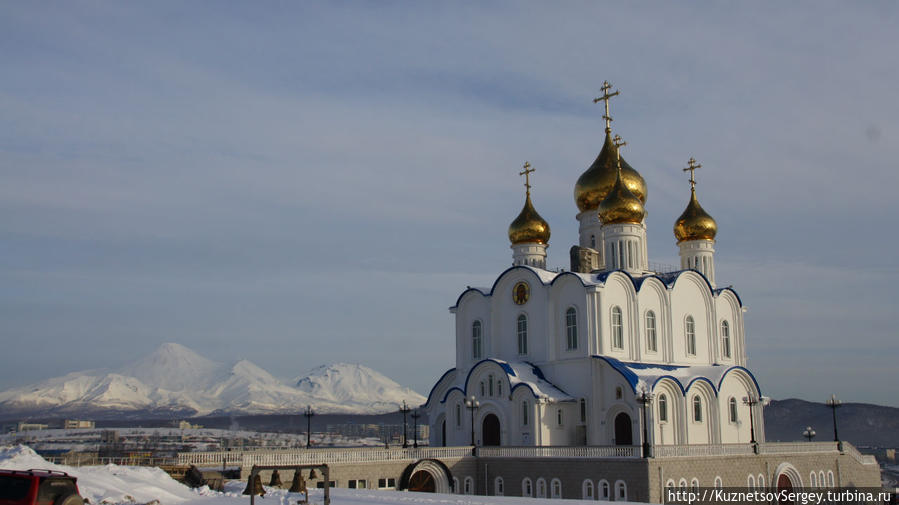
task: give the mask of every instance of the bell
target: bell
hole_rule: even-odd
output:
[[[289,492],[299,493],[306,492],[306,483],[304,479],[300,470],[295,470],[291,486],[289,489]]]
[[[310,480],[317,479],[317,475],[314,468],[313,468],[310,473],[309,478]]]
[[[265,492],[262,484],[260,475],[256,474],[252,479],[248,479],[247,486],[243,493],[245,495],[257,495],[264,496]]]
[[[281,481],[279,473],[277,469],[275,469],[272,473],[270,481],[268,485],[272,487],[281,487],[282,485],[282,481]]]

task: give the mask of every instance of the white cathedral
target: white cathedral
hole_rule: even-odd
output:
[[[508,229],[513,261],[488,289],[471,287],[462,292],[451,309],[456,321],[456,366],[444,374],[431,391],[424,407],[430,421],[430,446],[543,446],[678,445],[764,442],[761,390],[746,364],[743,307],[735,290],[716,286],[714,254],[716,222],[697,202],[693,170],[700,166],[689,160],[691,192],[686,208],[673,225],[681,262],[679,269],[653,268],[648,260],[645,217],[646,182],[620,155],[621,139],[612,136],[608,104],[613,95],[607,83],[603,88],[606,111],[605,141],[596,160],[579,178],[573,190],[578,211],[579,243],[571,248],[571,271],[550,271],[545,264],[551,229],[532,204],[528,177],[533,170],[525,163],[526,195],[523,209]]]

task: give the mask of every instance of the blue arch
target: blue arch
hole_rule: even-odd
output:
[[[718,385],[718,389],[720,389],[721,385],[729,373],[735,370],[740,370],[746,373],[752,380],[754,384],[759,397],[761,397],[761,390],[756,378],[754,376],[749,370],[744,367],[740,366],[732,366],[725,371],[722,375]]]
[[[456,370],[456,368],[451,368],[443,374],[440,378],[435,384],[430,391],[426,401],[422,407],[425,407],[430,404],[431,400],[433,394],[436,389],[447,376],[448,375]]]

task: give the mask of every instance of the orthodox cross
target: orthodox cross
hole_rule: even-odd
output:
[[[695,191],[695,185],[696,183],[694,175],[695,170],[702,167],[702,165],[697,163],[697,162],[692,156],[688,161],[688,167],[681,169],[685,172],[690,171],[690,177],[691,191]]]
[[[619,91],[617,90],[611,93],[608,92],[612,87],[608,81],[604,81],[601,89],[603,92],[603,96],[594,99],[593,102],[595,104],[601,101],[604,101],[605,113],[603,116],[606,122],[605,132],[611,132],[611,125],[612,117],[610,116],[609,103],[610,98],[618,95]]]
[[[526,176],[526,180],[525,185],[527,193],[529,196],[531,186],[529,183],[529,174],[535,172],[535,169],[531,168],[530,163],[526,161],[523,166],[524,170],[518,174]]]
[[[616,134],[614,138],[613,137],[613,142],[616,148],[617,159],[618,167],[619,172],[621,168],[620,159],[620,148],[628,144],[627,142],[622,140],[621,136]]]

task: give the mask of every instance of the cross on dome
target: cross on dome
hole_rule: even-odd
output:
[[[594,99],[593,102],[595,104],[601,101],[604,101],[605,113],[602,118],[605,119],[606,123],[605,132],[611,132],[611,125],[612,117],[610,116],[609,105],[609,99],[619,94],[619,90],[609,93],[612,87],[612,85],[606,80],[601,87],[601,91],[603,91],[603,96]]]
[[[621,171],[621,165],[620,148],[628,144],[627,142],[622,140],[621,136],[616,134],[614,138],[613,137],[613,142],[616,148],[617,159],[618,165],[618,170]]]
[[[524,175],[526,179],[525,185],[527,194],[529,195],[531,186],[529,183],[529,174],[535,172],[535,169],[531,168],[530,163],[526,161],[523,166],[524,170],[518,174],[520,175]]]
[[[696,169],[703,167],[700,163],[699,165],[695,159],[696,158],[691,157],[688,161],[688,167],[681,169],[685,172],[690,171],[690,179],[689,179],[691,186],[691,191],[695,191],[695,185],[696,183],[694,174]]]

